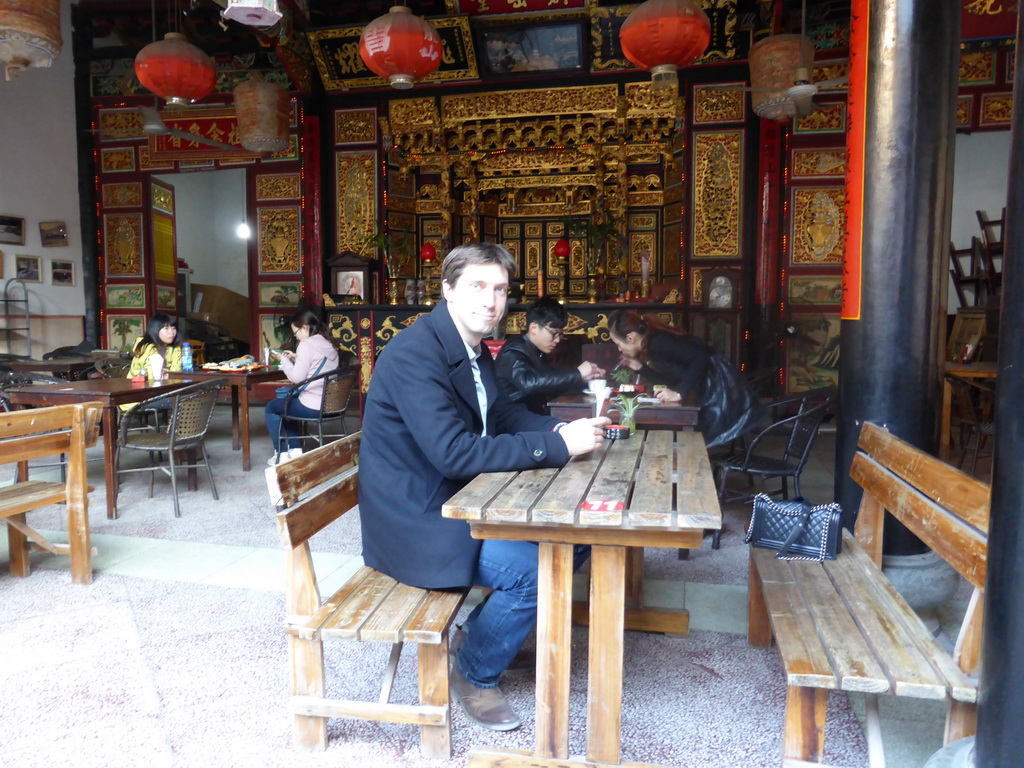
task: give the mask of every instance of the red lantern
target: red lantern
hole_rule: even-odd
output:
[[[569,242],[565,238],[561,238],[553,245],[553,254],[556,258],[563,259],[567,258],[570,254],[571,250]]]
[[[435,246],[430,243],[425,243],[420,250],[420,257],[423,262],[432,262],[435,260],[437,255]]]
[[[671,88],[677,85],[677,69],[690,65],[702,55],[710,42],[711,28],[710,21],[698,4],[689,0],[648,0],[631,12],[620,29],[620,41],[623,54],[638,67],[651,71],[653,88]]]
[[[376,74],[389,80],[390,84],[397,89],[407,89],[412,87],[415,81],[432,73],[440,64],[442,52],[442,42],[435,28],[423,19],[412,14],[408,7],[400,5],[390,8],[388,13],[370,22],[364,29],[360,37],[359,52],[367,67]]]
[[[171,32],[165,35],[164,39],[147,45],[136,56],[134,66],[136,74],[144,87],[166,100],[169,105],[186,106],[208,95],[213,90],[215,83],[215,66],[213,60],[201,50],[187,42],[183,34]]]

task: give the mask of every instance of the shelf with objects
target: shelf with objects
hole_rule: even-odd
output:
[[[0,330],[3,332],[6,343],[6,355],[14,357],[20,357],[14,354],[13,343],[18,337],[12,337],[12,333],[22,334],[25,347],[25,357],[32,358],[31,325],[27,287],[21,279],[11,278],[5,282],[2,295],[0,301],[3,305],[3,326]]]

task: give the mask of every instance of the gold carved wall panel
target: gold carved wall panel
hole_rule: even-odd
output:
[[[827,149],[793,149],[792,158],[791,175],[794,179],[811,178],[845,177],[847,166],[845,149],[831,148]]]
[[[365,109],[336,109],[334,113],[334,139],[335,145],[349,145],[375,142],[377,137],[377,111],[373,108]]]
[[[113,214],[104,216],[104,252],[106,275],[113,277],[128,276],[139,277],[143,275],[142,242],[143,221],[142,214]]]
[[[700,124],[743,121],[746,117],[746,101],[745,94],[740,91],[722,91],[704,87],[695,86],[693,90],[694,94],[694,105],[693,120],[694,124]]]
[[[275,273],[295,273],[300,271],[301,264],[300,209],[296,207],[271,208],[258,208],[258,221],[259,225],[258,238],[259,270],[260,274]]]
[[[300,178],[298,172],[288,174],[277,174],[259,175],[256,179],[256,198],[258,202],[266,201],[299,199],[301,195]]]
[[[142,203],[142,185],[138,182],[131,182],[127,183],[110,183],[102,185],[102,198],[104,208],[119,208],[140,207]]]
[[[335,173],[337,210],[336,215],[338,252],[350,251],[356,253],[362,252],[367,238],[375,235],[377,214],[377,151],[340,151],[336,153]]]
[[[792,244],[791,265],[815,264],[842,264],[845,241],[845,193],[843,187],[820,187],[816,188],[797,188],[792,191],[791,204],[791,215],[792,227],[790,240]]]
[[[692,139],[693,151],[693,213],[692,254],[694,258],[740,258],[743,160],[743,130],[714,132],[694,132]]]
[[[100,165],[102,173],[125,172],[135,171],[135,165],[134,148],[120,148],[102,149],[100,153],[101,159]]]

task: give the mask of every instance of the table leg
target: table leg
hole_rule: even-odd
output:
[[[943,377],[943,383],[939,443],[939,458],[948,461],[951,451],[951,412],[952,388],[950,382]]]
[[[623,675],[622,669],[627,550],[623,547],[593,546],[591,561],[590,614],[588,681],[587,760],[598,763],[619,764]]]
[[[539,543],[539,589],[537,635],[536,738],[536,754],[541,757],[564,759],[568,757],[570,661],[571,641],[571,603],[573,568],[573,545],[543,543]]]
[[[115,463],[115,452],[117,441],[117,427],[115,410],[116,406],[104,408],[102,414],[102,423],[104,446],[105,476],[106,488],[107,514],[108,519],[117,519],[118,478]]]
[[[231,392],[232,433],[232,446],[233,450],[239,450],[240,446],[239,425],[239,390],[242,389],[243,393],[243,399],[247,402],[247,387],[241,387],[238,385],[231,385]],[[247,426],[247,414],[243,418]]]
[[[243,471],[250,471],[251,467],[250,432],[249,403],[249,390],[247,385],[235,388],[240,391],[241,401],[241,442]]]

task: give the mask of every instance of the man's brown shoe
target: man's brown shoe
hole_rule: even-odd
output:
[[[465,713],[470,720],[485,728],[498,731],[510,731],[520,727],[521,719],[510,706],[499,688],[478,688],[464,677],[456,664],[452,667],[450,675],[450,685],[453,696],[462,706]]]

